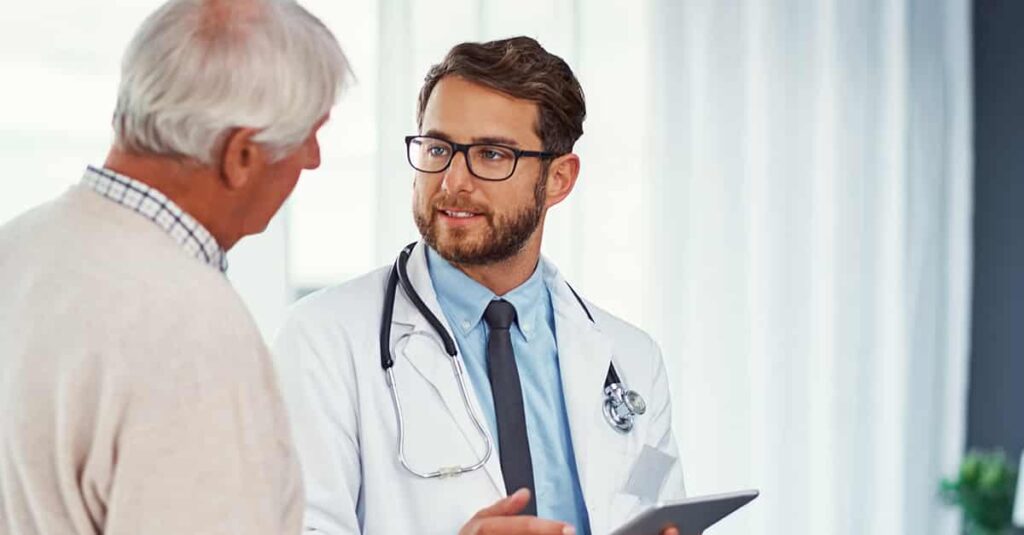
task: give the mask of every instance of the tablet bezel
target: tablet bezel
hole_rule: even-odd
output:
[[[610,535],[658,535],[662,530],[674,525],[679,529],[680,535],[698,535],[759,496],[759,490],[751,489],[741,491],[693,497],[671,502],[660,503],[646,510],[613,531]]]

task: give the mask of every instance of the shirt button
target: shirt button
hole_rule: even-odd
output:
[[[463,320],[461,324],[462,328],[465,330],[469,330],[471,326],[470,322],[467,320]]]

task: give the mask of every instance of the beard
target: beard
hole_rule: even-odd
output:
[[[502,262],[519,253],[539,226],[543,216],[546,197],[547,172],[542,172],[534,189],[533,203],[515,209],[507,215],[496,214],[483,207],[474,205],[463,199],[439,191],[425,206],[418,205],[414,210],[414,219],[423,240],[443,258],[451,263],[461,265],[486,265]],[[442,207],[451,210],[464,210],[483,215],[486,224],[483,233],[474,241],[468,228],[449,228],[443,240],[438,222],[439,211]]]

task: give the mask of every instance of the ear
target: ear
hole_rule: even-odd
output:
[[[239,190],[249,184],[251,179],[259,174],[266,163],[266,156],[262,147],[252,139],[259,131],[251,128],[239,128],[232,131],[226,139],[221,160],[221,178],[227,188],[231,190]]]
[[[580,159],[576,154],[570,153],[552,160],[549,167],[546,189],[547,200],[545,206],[549,208],[561,202],[570,194],[574,187],[580,170]]]

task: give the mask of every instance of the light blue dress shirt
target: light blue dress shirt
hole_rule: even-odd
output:
[[[589,520],[580,486],[563,393],[555,335],[554,316],[549,292],[540,265],[526,282],[502,297],[516,307],[517,319],[512,328],[512,342],[523,392],[525,415],[535,482],[538,517],[567,522],[574,526],[580,535],[590,534]],[[427,247],[428,270],[441,307],[452,329],[468,375],[476,392],[492,437],[498,436],[491,389],[487,373],[486,347],[489,328],[482,316],[488,304],[499,297],[453,266]]]

